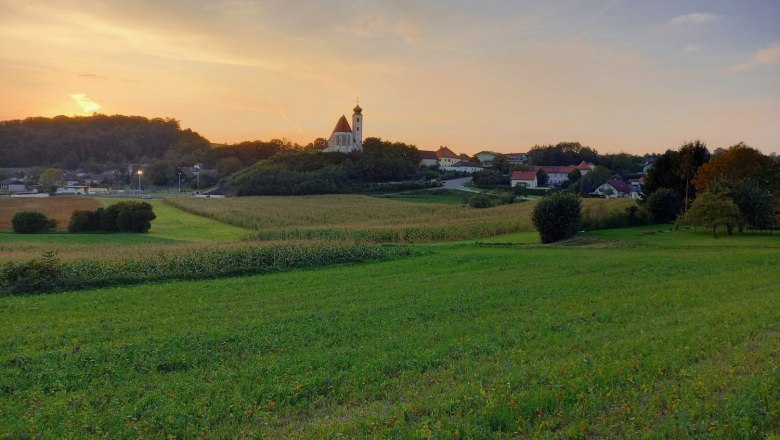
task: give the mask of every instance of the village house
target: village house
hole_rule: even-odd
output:
[[[638,192],[630,185],[620,180],[614,179],[604,181],[591,193],[600,197],[609,198],[638,198]]]
[[[430,167],[438,165],[439,163],[438,157],[435,151],[425,150],[419,150],[421,160],[419,165],[422,166]]]
[[[535,188],[538,186],[537,183],[536,171],[513,171],[510,180],[511,187],[515,187],[519,186],[525,188]]]
[[[572,165],[568,166],[535,166],[529,167],[530,171],[538,172],[540,168],[547,174],[548,178],[547,187],[553,187],[560,186],[569,181],[569,174],[576,169],[578,169],[577,166]]]
[[[0,181],[0,191],[10,193],[15,193],[22,192],[26,191],[26,186],[24,182],[20,180],[14,178],[4,179],[4,180]]]
[[[440,167],[446,167],[455,165],[461,161],[460,157],[450,150],[448,147],[442,146],[436,152]]]
[[[526,153],[507,153],[506,155],[508,163],[511,165],[524,165],[528,163],[528,157]]]

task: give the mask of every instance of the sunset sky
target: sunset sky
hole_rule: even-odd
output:
[[[175,118],[215,143],[284,138],[303,144],[329,135],[340,115],[350,115],[358,96],[365,115],[365,135],[414,144],[424,150],[446,145],[457,152],[473,154],[481,150],[521,152],[536,144],[577,141],[603,152],[661,152],[693,139],[703,139],[712,150],[742,141],[767,153],[780,153],[780,1],[606,0],[473,1],[453,0],[354,0],[346,1],[278,0],[251,1],[233,0],[50,0],[0,0],[0,119],[100,113]]]

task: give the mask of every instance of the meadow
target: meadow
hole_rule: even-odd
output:
[[[61,260],[72,261],[87,258],[111,260],[176,253],[187,253],[198,249],[211,248],[217,243],[223,248],[232,245],[240,245],[239,241],[248,235],[251,231],[200,216],[184,212],[158,200],[152,200],[151,203],[157,216],[148,234],[113,233],[69,233],[62,230],[40,234],[16,234],[0,226],[0,261],[16,261],[38,257],[45,251],[55,251]],[[101,206],[107,206],[118,201],[114,199],[83,197],[52,197],[37,199],[11,198],[0,198],[0,205],[4,211],[2,219],[8,219],[8,229],[13,213],[27,209],[34,209],[58,217],[58,229],[67,228],[71,213],[75,210],[93,210]]]
[[[756,234],[712,239],[706,231],[678,230],[664,226],[589,232],[567,246],[536,245],[530,232],[452,244],[417,245],[427,251],[402,259],[218,280],[171,282],[47,295],[0,298],[0,435],[56,437],[214,437],[221,438],[344,437],[407,438],[559,437],[762,438],[780,431],[780,291],[780,237]]]

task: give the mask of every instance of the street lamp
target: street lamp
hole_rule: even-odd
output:
[[[182,174],[181,172],[177,172],[178,176],[178,192],[181,192],[181,178]]]
[[[143,173],[142,169],[137,171],[138,179],[138,188],[140,194],[141,192],[141,177]]]

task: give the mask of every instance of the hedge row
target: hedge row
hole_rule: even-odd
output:
[[[203,249],[187,253],[111,261],[94,260],[60,261],[53,252],[45,252],[42,257],[22,262],[6,262],[0,266],[0,295],[20,295],[43,292],[70,290],[170,279],[194,279],[256,274],[345,263],[350,263],[381,260],[411,255],[412,249],[406,246],[381,246],[361,244],[339,245],[321,245],[296,244],[264,247],[246,247],[226,249]]]

